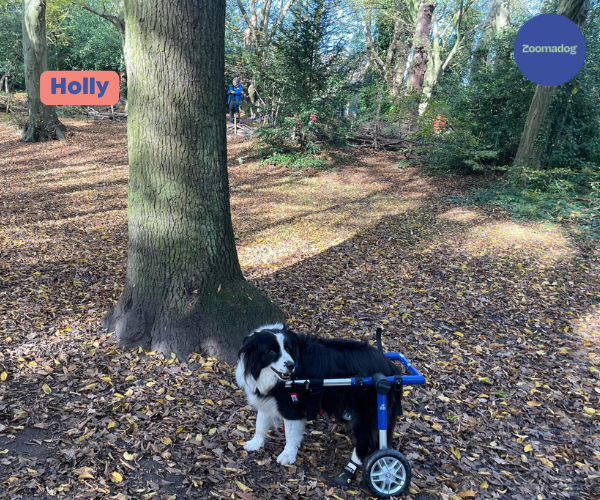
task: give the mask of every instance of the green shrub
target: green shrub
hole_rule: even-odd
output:
[[[345,86],[345,75],[348,70],[348,58],[344,51],[341,39],[336,32],[336,2],[328,0],[309,0],[297,3],[289,24],[282,29],[282,33],[275,41],[271,50],[256,58],[250,58],[249,63],[255,65],[254,72],[259,80],[257,85],[265,102],[261,108],[270,118],[269,123],[258,130],[257,136],[262,143],[278,153],[297,148],[304,152],[316,153],[323,141],[343,142],[346,123],[339,116],[339,110],[348,98]]]
[[[324,160],[319,156],[311,154],[289,153],[274,153],[274,154],[264,159],[259,161],[259,165],[269,164],[300,169],[317,169],[322,168],[325,164]]]

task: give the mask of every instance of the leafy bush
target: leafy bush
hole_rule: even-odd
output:
[[[53,70],[109,70],[119,72],[123,69],[123,58],[121,42],[118,32],[111,23],[86,10],[80,9],[74,9],[64,13],[65,17],[60,30],[49,35],[48,54],[49,68]]]
[[[260,161],[259,160],[259,165],[269,164],[300,169],[318,169],[324,166],[325,162],[320,156],[310,154],[288,153],[274,153],[274,154]]]
[[[433,146],[423,149],[427,162],[432,169],[456,172],[466,172],[504,169],[511,164],[517,149],[527,113],[536,86],[524,77],[511,59],[504,54],[511,51],[517,30],[512,30],[495,40],[490,52],[497,55],[492,65],[469,78],[467,63],[463,68],[444,75],[435,90],[420,123],[422,139]],[[447,131],[438,136],[432,128],[438,114],[442,114],[447,120]]]
[[[258,138],[276,152],[284,152],[298,147],[303,152],[315,152],[319,150],[319,143],[324,141],[339,140],[343,138],[344,121],[339,116],[339,110],[347,98],[345,84],[345,75],[348,70],[348,58],[344,53],[342,41],[337,30],[335,14],[336,2],[329,0],[309,0],[305,2],[298,2],[289,24],[283,28],[280,36],[276,39],[270,52],[262,55],[254,64],[264,64],[262,68],[254,68],[259,82],[258,86],[266,101],[263,107],[270,120],[268,124],[259,129]]]
[[[23,50],[22,39],[21,2],[11,1],[4,4],[0,3],[0,77],[9,72],[9,87],[10,91],[19,90],[23,90],[25,85],[24,80]],[[4,91],[4,84],[1,90]]]

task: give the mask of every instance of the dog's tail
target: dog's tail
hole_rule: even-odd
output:
[[[376,338],[377,348],[382,352],[383,352],[382,339],[382,330],[381,328],[377,328],[376,331]]]

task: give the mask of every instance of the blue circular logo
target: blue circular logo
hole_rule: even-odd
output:
[[[514,56],[516,64],[525,77],[537,84],[545,86],[553,86],[565,83],[575,77],[582,67],[585,58],[586,50],[585,40],[581,31],[577,25],[567,18],[557,14],[542,14],[533,18],[523,25],[516,37],[514,43]]]

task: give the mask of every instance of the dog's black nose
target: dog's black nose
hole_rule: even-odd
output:
[[[285,367],[290,371],[294,370],[295,364],[293,361],[288,361],[286,362],[285,363]]]

